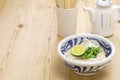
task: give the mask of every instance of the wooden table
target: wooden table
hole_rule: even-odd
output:
[[[93,76],[85,77],[78,75],[74,73],[70,70],[66,68],[57,53],[57,46],[58,42],[62,39],[61,37],[57,36],[57,28],[55,10],[55,1],[53,0],[0,0],[0,80],[118,80],[120,79],[119,75],[120,71],[120,61],[119,63],[120,57],[120,52],[119,54],[120,48],[120,24],[116,22],[115,25],[114,30],[114,34],[111,38],[110,36],[109,38],[114,44],[116,48],[116,52],[114,57],[110,65],[103,70],[99,72],[95,75]],[[83,7],[88,6],[95,7],[94,0],[80,0],[79,5],[78,18],[77,33],[90,33],[91,31],[91,24],[89,20],[89,16],[88,13],[83,11]],[[120,5],[120,0],[113,0],[113,4],[117,4]]]

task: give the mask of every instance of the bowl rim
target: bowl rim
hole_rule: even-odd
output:
[[[115,47],[111,41],[110,40],[99,35],[93,34],[74,34],[76,35],[72,35],[67,37],[60,41],[57,48],[58,54],[65,62],[75,65],[86,66],[92,66],[103,65],[109,62],[109,60],[110,62],[112,58],[115,53]],[[64,43],[64,42],[69,40],[73,38],[80,37],[81,36],[91,36],[102,39],[103,40],[109,43],[112,49],[112,51],[110,55],[106,58],[102,60],[93,62],[88,61],[90,62],[84,61],[80,61],[80,62],[76,60],[71,60],[73,59],[68,58],[65,56],[64,56],[60,50],[62,43]]]

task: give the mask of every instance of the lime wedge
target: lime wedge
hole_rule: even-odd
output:
[[[72,55],[76,56],[80,56],[81,55],[85,52],[85,48],[81,45],[75,45],[77,46],[73,46],[71,51]]]

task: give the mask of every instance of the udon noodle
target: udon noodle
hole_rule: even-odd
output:
[[[70,48],[67,52],[66,51],[64,55],[69,58],[72,59],[80,61],[82,60],[83,61],[88,61],[93,62],[101,60],[106,58],[105,54],[106,54],[104,50],[102,48],[102,51],[98,54],[96,58],[83,59],[80,57],[73,56],[71,53],[71,49]],[[98,47],[98,45],[94,45],[96,44],[87,39],[83,39],[85,40],[80,44],[85,47],[86,50],[88,47]]]

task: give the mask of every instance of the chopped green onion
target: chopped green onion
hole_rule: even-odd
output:
[[[81,58],[86,59],[92,58],[96,58],[98,54],[102,51],[102,48],[100,47],[88,47],[86,51],[85,51],[83,55],[81,55]]]

